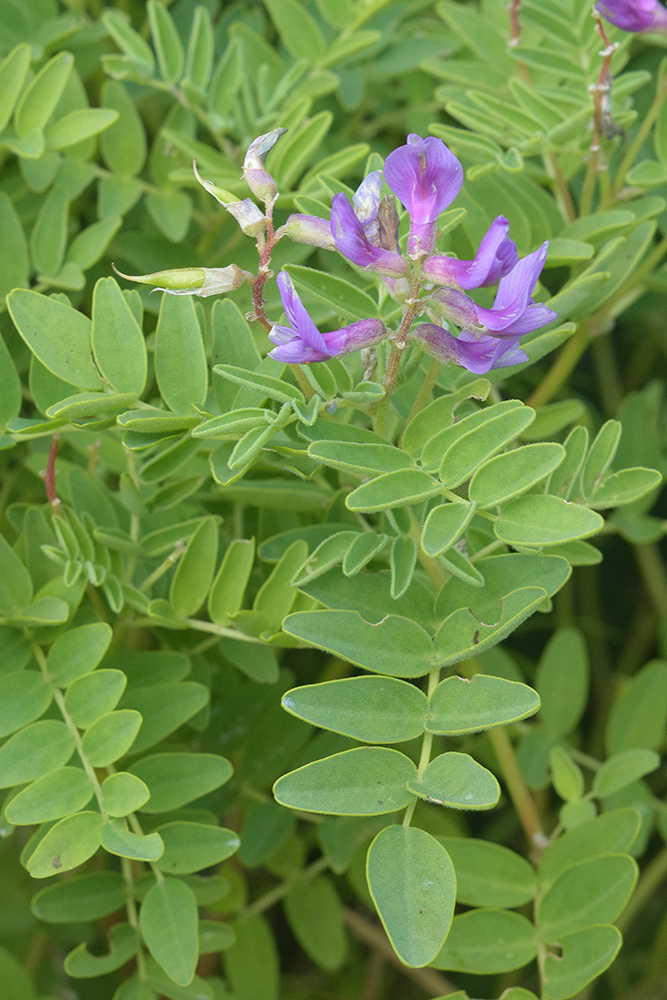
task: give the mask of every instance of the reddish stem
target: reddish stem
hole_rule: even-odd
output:
[[[519,46],[521,39],[521,25],[519,19],[519,12],[521,4],[521,0],[512,0],[508,5],[510,17],[511,31],[511,37],[508,44],[512,47]]]
[[[253,286],[252,298],[254,317],[264,328],[268,333],[273,327],[266,315],[264,308],[263,290],[269,275],[271,255],[276,243],[272,214],[273,202],[269,200],[265,203],[267,223],[266,233],[261,245],[258,240],[258,249],[260,256],[258,274]]]
[[[56,473],[55,464],[59,441],[59,435],[54,435],[51,444],[46,469],[44,473],[44,478],[47,497],[49,503],[54,513],[63,516],[60,509],[61,502],[57,495],[55,481]]]

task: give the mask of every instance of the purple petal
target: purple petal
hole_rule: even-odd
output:
[[[497,331],[497,336],[501,337],[520,336],[538,329],[557,318],[558,314],[541,303],[537,303],[528,306],[524,313],[515,321],[501,331]]]
[[[482,335],[477,336],[464,332],[457,339],[441,327],[434,324],[422,324],[409,336],[420,344],[427,353],[446,364],[455,363],[476,374],[484,374],[493,368],[503,367],[528,359],[523,351],[517,350],[518,338],[509,344],[496,338]]]
[[[307,347],[320,352],[327,353],[324,339],[311,319],[294,287],[291,277],[282,270],[277,277],[277,281],[284,309],[289,322],[290,326]]]
[[[625,31],[638,33],[645,32],[667,30],[667,10],[656,0],[600,0],[596,5],[596,9],[606,20]]]
[[[331,231],[338,250],[353,263],[391,277],[400,277],[405,274],[409,266],[407,261],[398,254],[376,247],[368,240],[361,222],[344,194],[340,193],[335,195],[332,202]]]
[[[427,279],[436,283],[448,285],[456,285],[467,290],[493,284],[515,267],[518,257],[514,242],[508,238],[509,228],[509,220],[499,215],[492,223],[482,240],[474,259],[470,262],[442,256],[431,257],[424,262],[424,274]]]
[[[385,162],[384,175],[388,185],[407,210],[413,223],[423,225],[435,222],[439,214],[447,208],[460,192],[463,181],[463,168],[458,160],[439,138],[432,137],[422,138],[415,134],[409,134],[407,144],[391,152]]]
[[[285,344],[281,344],[268,353],[268,356],[277,361],[285,363],[310,363],[327,360],[333,355],[318,351],[311,348],[304,344],[300,339],[295,337],[289,342]],[[268,336],[273,340],[273,330]]]
[[[548,240],[539,249],[521,259],[511,271],[500,280],[497,295],[492,309],[477,308],[478,321],[489,330],[498,331],[504,330],[517,321],[527,309],[535,286],[547,255]]]

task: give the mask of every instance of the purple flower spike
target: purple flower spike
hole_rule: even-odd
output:
[[[596,5],[596,11],[612,24],[627,32],[639,33],[646,32],[659,32],[667,30],[667,9],[657,0],[600,0]]]
[[[358,217],[344,194],[340,193],[333,197],[331,219],[331,232],[339,252],[356,264],[385,276],[396,278],[405,275],[409,266],[408,262],[399,254],[379,248],[372,244],[365,233],[363,224]]]
[[[519,337],[509,341],[485,335],[475,335],[463,330],[458,339],[437,324],[426,323],[418,326],[410,336],[430,355],[445,364],[456,364],[476,374],[484,374],[491,370],[521,363],[529,359],[525,352],[518,347]]]
[[[448,207],[460,192],[463,181],[463,168],[458,160],[440,139],[433,137],[422,138],[415,134],[410,134],[406,145],[394,150],[385,160],[384,175],[388,185],[410,214],[411,225],[408,243],[408,255],[412,257],[425,256],[433,251],[435,236],[435,223],[440,213]]]
[[[276,360],[287,363],[309,363],[326,360],[331,357],[348,353],[379,342],[385,335],[386,331],[383,322],[373,319],[364,320],[325,334],[320,333],[303,305],[290,277],[286,272],[280,272],[277,281],[284,309],[290,326],[274,325],[268,337],[277,345],[268,355]]]
[[[462,292],[454,289],[438,289],[432,297],[443,304],[445,316],[462,328],[477,333],[491,333],[503,338],[516,337],[535,330],[556,318],[557,314],[542,304],[534,303],[531,296],[545,261],[548,245],[548,240],[536,251],[520,260],[512,270],[500,280],[494,304],[490,310],[476,305],[473,300]]]
[[[508,238],[509,230],[509,222],[504,216],[498,216],[492,223],[482,240],[474,259],[470,262],[444,256],[428,257],[424,264],[423,273],[428,280],[437,284],[454,285],[467,290],[494,284],[517,265],[518,255],[514,242]]]

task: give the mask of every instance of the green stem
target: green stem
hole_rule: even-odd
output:
[[[434,387],[436,383],[441,366],[440,362],[434,358],[431,359],[429,367],[406,422],[406,426],[410,423],[415,416],[428,404]]]
[[[545,404],[552,400],[566,381],[587,349],[591,338],[587,324],[582,322],[571,338],[566,342],[556,360],[546,375],[528,399],[526,404],[534,408]]]
[[[634,553],[645,585],[656,609],[661,618],[667,617],[667,575],[659,552],[655,544],[633,546]]]
[[[239,919],[243,919],[260,914],[269,908],[281,899],[299,882],[308,880],[329,867],[329,861],[324,857],[320,857],[306,868],[294,873],[272,889],[244,908],[239,915]]]
[[[149,590],[151,586],[167,572],[178,560],[186,552],[186,546],[182,540],[178,540],[173,550],[165,559],[144,581],[138,589],[143,593]]]
[[[416,779],[419,783],[421,781],[430,761],[433,741],[433,733],[425,732],[422,740],[422,744]],[[429,702],[439,682],[440,676],[440,668],[435,668],[430,671],[428,682],[427,695]],[[405,829],[409,828],[417,802],[416,796],[408,805],[402,824]]]
[[[524,781],[506,728],[489,729],[488,736],[497,758],[509,793],[527,837],[532,850],[536,854],[540,854],[548,842],[543,830],[537,808]]]
[[[135,899],[135,888],[133,868],[131,859],[125,857],[121,857],[121,872],[127,888],[126,911],[128,923],[140,934],[138,912]],[[146,976],[144,953],[141,947],[136,956],[139,978],[143,980]]]
[[[109,818],[104,807],[101,787],[94,768],[88,759],[84,751],[80,732],[66,709],[63,693],[50,677],[47,666],[47,659],[42,649],[38,644],[33,642],[32,644],[33,653],[44,678],[51,688],[54,700],[66,725],[73,737],[77,754],[82,764],[84,770],[91,783],[96,800],[103,820],[107,823]]]

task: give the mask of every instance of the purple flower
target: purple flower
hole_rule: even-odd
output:
[[[408,255],[412,257],[424,256],[433,251],[435,237],[435,224],[438,217],[452,202],[460,192],[463,181],[463,168],[458,160],[440,139],[433,137],[422,138],[415,134],[409,134],[407,144],[391,152],[385,161],[384,174],[387,184],[402,203],[410,215],[411,225],[408,241]]]
[[[426,259],[423,270],[426,279],[437,284],[454,285],[468,290],[495,283],[510,271],[517,264],[518,256],[514,242],[508,238],[509,230],[509,222],[504,216],[498,216],[492,223],[482,240],[474,259],[470,262],[444,256],[433,256]]]
[[[409,335],[409,339],[414,340],[430,355],[445,364],[456,364],[476,374],[484,374],[491,370],[521,363],[528,360],[526,353],[518,347],[519,337],[509,340],[483,335],[476,335],[464,330],[457,338],[438,325],[427,323],[420,325]]]
[[[444,288],[436,291],[432,297],[442,306],[444,315],[463,329],[478,334],[492,333],[504,338],[516,338],[535,330],[556,318],[557,314],[540,303],[535,303],[531,297],[545,261],[548,247],[547,240],[539,249],[521,259],[511,271],[501,278],[493,307],[489,309],[478,306],[470,297],[455,289]]]
[[[345,257],[360,266],[389,277],[396,278],[406,274],[409,267],[408,261],[399,254],[380,248],[371,243],[365,231],[364,225],[357,215],[344,194],[339,193],[332,199],[331,232],[337,248]]]
[[[625,31],[637,33],[663,31],[667,30],[667,9],[657,0],[600,0],[596,5],[596,11],[612,24]]]
[[[286,272],[279,272],[277,282],[289,326],[275,325],[268,336],[278,346],[268,353],[275,360],[288,363],[308,363],[326,360],[331,357],[348,353],[379,342],[387,332],[381,320],[371,319],[363,320],[337,330],[322,334],[317,328],[303,305],[290,277]]]

